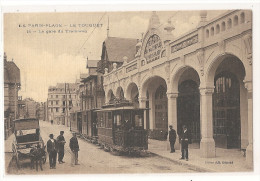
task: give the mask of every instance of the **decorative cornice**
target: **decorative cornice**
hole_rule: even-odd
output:
[[[170,99],[176,99],[178,97],[178,93],[168,93],[167,91],[166,95],[167,93],[167,98]]]
[[[198,89],[200,89],[200,95],[212,95],[214,92],[214,87],[203,87]]]

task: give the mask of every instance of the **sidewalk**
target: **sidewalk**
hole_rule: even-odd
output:
[[[5,156],[4,154],[5,162],[5,171],[7,171],[8,167],[13,155],[12,152],[12,145],[14,138],[14,134],[12,134],[7,138],[8,139],[4,141],[4,150]]]
[[[190,149],[189,150],[189,161],[184,160],[180,160],[181,155],[181,151],[177,149],[175,153],[170,153],[170,152],[167,148],[168,141],[161,141],[149,139],[148,142],[148,151],[157,155],[163,158],[168,159],[178,164],[186,165],[190,166],[196,170],[198,171],[205,172],[250,172],[254,170],[249,168],[246,165],[246,157],[243,156],[243,152],[237,149],[228,149],[216,148],[216,157],[214,158],[204,158],[200,157],[200,154],[199,145],[189,145]]]

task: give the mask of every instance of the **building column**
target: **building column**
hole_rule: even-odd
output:
[[[154,97],[154,93],[155,92],[151,91],[149,93],[149,109],[150,107],[149,116],[149,120],[150,130],[153,130],[154,128],[155,110]]]
[[[253,108],[253,104],[252,95],[253,97],[252,90],[252,81],[247,81],[246,83],[245,81],[245,86],[247,89],[248,113],[248,145],[246,149],[246,158],[247,164],[249,167],[253,167],[253,114],[252,116]]]
[[[201,157],[210,158],[211,158],[216,156],[215,146],[215,142],[213,138],[213,123],[212,104],[212,95],[214,91],[214,88],[210,88],[206,87],[208,88],[200,88],[200,100],[201,108],[200,112],[201,118],[201,137],[200,147]]]
[[[146,104],[147,98],[145,97],[139,97],[139,108],[146,108]],[[146,110],[144,110],[144,114],[143,118],[144,122],[144,129],[147,129],[146,120]]]
[[[177,129],[177,101],[178,93],[167,93],[168,103],[168,126],[172,125],[174,130],[176,131],[177,137],[176,135],[175,149],[180,149],[179,136],[178,138]],[[168,150],[170,150],[170,145],[168,142],[167,149]],[[168,139],[167,139],[169,142],[169,135],[168,133]]]

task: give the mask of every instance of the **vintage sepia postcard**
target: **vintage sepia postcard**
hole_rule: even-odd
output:
[[[206,173],[224,173],[229,172],[254,173],[253,98],[253,32],[254,12],[251,8],[223,9],[216,10],[203,8],[194,10],[177,9],[155,10],[129,11],[93,11],[11,12],[3,12],[3,94],[4,158],[4,172],[5,176],[16,175],[96,174]]]

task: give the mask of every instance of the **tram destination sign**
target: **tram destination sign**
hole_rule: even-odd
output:
[[[171,47],[171,53],[173,53],[189,46],[198,42],[198,35],[196,35],[192,37],[187,39],[182,42],[175,45]]]
[[[162,43],[159,36],[155,34],[153,35],[148,39],[144,53],[144,57],[146,58],[147,63],[153,62],[154,61],[160,58],[160,55],[162,47]]]

